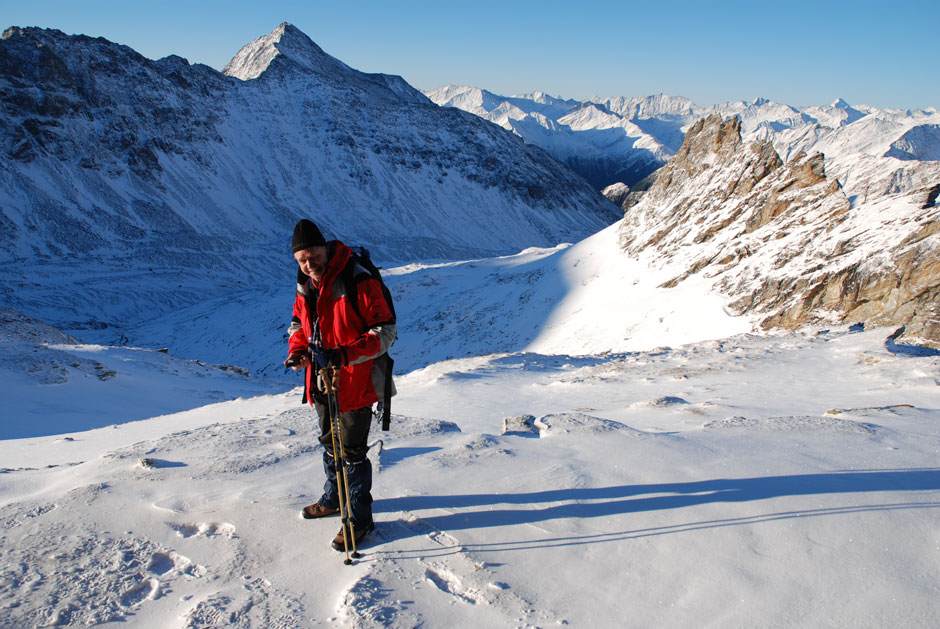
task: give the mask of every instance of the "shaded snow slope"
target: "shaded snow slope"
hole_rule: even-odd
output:
[[[170,414],[237,397],[249,397],[276,390],[275,383],[251,377],[245,369],[231,365],[210,364],[197,360],[182,360],[164,351],[86,344],[44,323],[7,309],[0,309],[0,380],[3,386],[4,412],[1,431],[5,439],[56,435]]]
[[[0,93],[6,113],[0,123],[5,158],[0,163],[0,224],[6,237],[0,243],[0,285],[4,305],[63,327],[94,332],[106,325],[123,327],[215,297],[293,277],[287,244],[294,222],[305,215],[316,220],[327,235],[370,247],[380,261],[505,254],[533,245],[548,246],[585,237],[619,218],[618,209],[539,148],[526,146],[519,138],[462,111],[438,108],[398,77],[361,73],[328,56],[296,28],[285,24],[237,54],[228,76],[175,56],[151,62],[130,49],[107,41],[42,29],[8,29],[0,43]]]
[[[529,350],[573,354],[649,349],[661,345],[715,339],[753,329],[754,321],[748,316],[732,316],[726,307],[726,299],[714,293],[712,283],[702,279],[672,289],[660,287],[669,278],[668,271],[656,271],[618,249],[618,223],[575,245],[560,245],[551,249],[530,248],[515,255],[455,262],[412,263],[382,270],[395,300],[399,338],[392,350],[398,372],[406,372],[441,360],[498,352]],[[168,347],[173,355],[242,366],[256,374],[276,377],[282,370],[294,288],[283,281],[277,290],[248,290],[232,298],[214,299],[126,329],[126,333],[143,347]]]

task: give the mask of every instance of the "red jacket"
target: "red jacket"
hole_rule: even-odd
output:
[[[352,271],[356,281],[358,310],[351,305],[341,273],[348,264],[356,264],[350,260],[352,252],[346,245],[338,241],[332,241],[329,245],[332,252],[318,292],[305,275],[298,273],[298,283],[289,335],[289,352],[306,351],[313,332],[313,319],[310,314],[315,308],[323,347],[327,349],[339,349],[344,357],[344,364],[340,371],[338,394],[339,410],[343,412],[370,406],[379,400],[378,392],[384,389],[385,374],[378,371],[375,359],[385,353],[395,340],[396,330],[394,319],[379,282],[360,267]],[[316,369],[311,366],[306,369],[306,400],[313,405],[313,392],[316,388]]]

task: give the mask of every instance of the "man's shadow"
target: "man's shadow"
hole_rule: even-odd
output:
[[[713,503],[749,502],[781,497],[832,494],[854,494],[878,492],[911,492],[940,490],[940,468],[849,471],[782,476],[709,480],[689,482],[586,488],[559,489],[526,493],[492,493],[402,497],[376,501],[375,512],[409,511],[421,518],[418,526],[399,526],[389,532],[396,540],[425,533],[431,530],[446,531],[519,525],[566,518],[592,518],[680,508]],[[791,517],[801,517],[853,512],[911,508],[940,508],[940,501],[912,502],[827,508],[694,523],[652,530],[624,532],[578,538],[546,540],[542,543],[584,543],[649,535]],[[458,510],[444,515],[420,515],[421,511],[437,509]],[[518,508],[477,509],[496,505],[518,505]],[[529,547],[540,545],[529,540]]]

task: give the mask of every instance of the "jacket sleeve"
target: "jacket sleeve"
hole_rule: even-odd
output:
[[[291,354],[298,351],[303,351],[308,349],[308,342],[303,329],[302,320],[306,315],[305,308],[305,304],[302,296],[298,294],[295,298],[292,321],[287,331],[288,335],[288,353]]]
[[[386,352],[397,338],[397,328],[391,309],[387,303],[380,283],[372,277],[358,284],[358,309],[361,314],[368,329],[353,342],[343,348],[347,364],[353,365],[376,358]]]

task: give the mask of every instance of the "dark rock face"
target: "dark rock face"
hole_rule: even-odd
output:
[[[739,120],[710,116],[692,127],[676,157],[657,174],[657,179],[639,203],[627,213],[621,232],[621,246],[631,255],[648,256],[657,264],[675,270],[675,277],[665,286],[675,286],[695,275],[712,280],[716,289],[731,297],[731,308],[739,314],[755,314],[764,327],[796,328],[812,323],[834,321],[905,326],[905,337],[940,346],[940,224],[940,208],[929,202],[934,189],[917,189],[853,208],[837,180],[827,177],[825,156],[799,153],[785,164],[769,144],[756,142],[746,147],[741,140]]]

